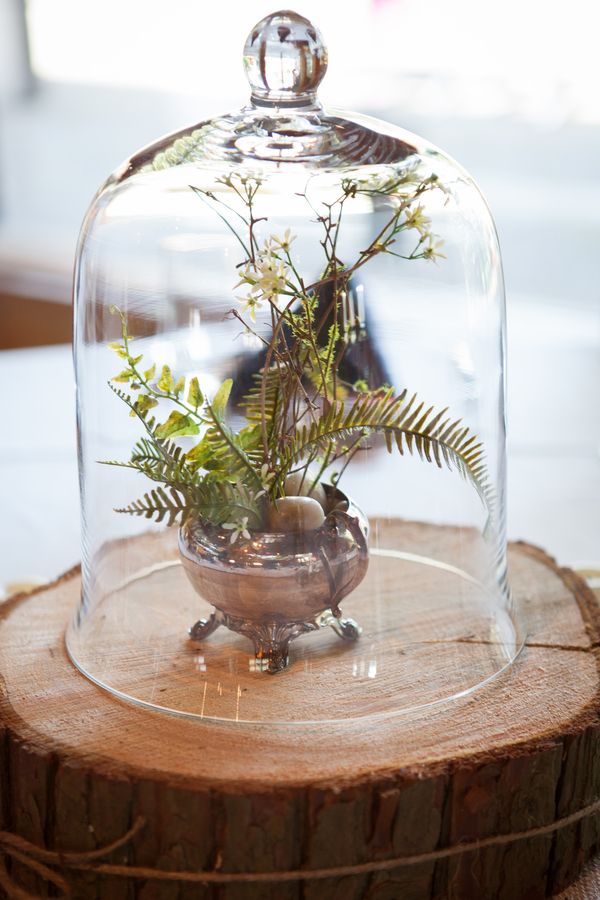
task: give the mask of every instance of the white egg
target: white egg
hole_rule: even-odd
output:
[[[311,497],[297,496],[287,496],[278,500],[271,509],[269,515],[269,527],[272,532],[302,532],[317,529],[323,524],[325,517],[323,509],[319,502]]]

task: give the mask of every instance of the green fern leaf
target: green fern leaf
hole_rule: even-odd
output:
[[[331,453],[333,447],[350,440],[358,434],[366,438],[373,433],[383,434],[388,452],[392,453],[395,445],[399,453],[418,454],[422,460],[456,470],[472,483],[487,508],[493,507],[493,494],[486,469],[483,446],[460,420],[451,420],[447,415],[447,408],[435,413],[434,408],[417,401],[416,394],[407,400],[406,390],[395,398],[389,390],[382,394],[359,395],[350,408],[346,409],[342,402],[336,400],[323,416],[298,430],[282,457],[283,468],[287,471],[300,460],[307,458],[317,450],[323,454]]]
[[[224,418],[225,404],[232,384],[225,381],[221,388],[229,387],[221,396],[216,396],[217,403],[207,403],[206,407],[210,423],[199,445],[188,455],[197,462],[202,459],[204,467],[218,476],[220,472],[223,479],[235,479],[241,482],[250,484],[256,489],[262,486],[259,478],[260,462],[258,454],[253,454],[244,448],[244,439],[227,425]]]
[[[250,425],[265,426],[269,444],[275,430],[275,426],[280,405],[280,375],[279,367],[275,365],[266,370],[262,369],[258,372],[253,374],[254,383],[245,395],[240,404],[245,411],[245,417]]]
[[[176,524],[183,525],[190,516],[215,525],[238,519],[242,516],[247,515],[251,527],[259,527],[261,520],[261,511],[260,506],[253,494],[241,483],[205,482],[194,486],[182,485],[170,486],[166,489],[159,487],[151,490],[125,507],[116,509],[115,512],[144,517],[159,522],[166,520],[166,524],[170,526]]]

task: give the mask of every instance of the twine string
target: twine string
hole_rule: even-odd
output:
[[[0,831],[0,885],[11,900],[41,900],[38,896],[28,892],[14,882],[7,870],[2,856],[10,856],[59,890],[64,900],[72,896],[70,886],[64,877],[49,867],[50,865],[69,870],[92,872],[102,875],[151,880],[194,883],[277,883],[318,880],[366,874],[426,863],[431,863],[488,848],[548,835],[572,825],[600,811],[600,798],[586,806],[551,823],[527,829],[454,844],[426,852],[336,867],[266,872],[223,872],[215,869],[207,871],[176,871],[101,862],[102,858],[131,841],[146,825],[144,817],[138,817],[131,828],[119,839],[96,850],[80,852],[61,852],[40,847],[11,832]]]
[[[127,844],[145,825],[145,820],[140,816],[128,831],[115,841],[94,850],[79,852],[57,851],[46,849],[30,842],[21,836],[7,831],[0,831],[0,885],[5,891],[10,900],[41,900],[38,896],[27,891],[14,882],[7,870],[4,857],[8,856],[20,863],[43,880],[55,886],[63,898],[71,897],[70,886],[63,876],[49,867],[46,863],[63,868],[76,868],[82,865],[93,867],[94,861],[104,857],[113,851]]]
[[[46,882],[54,885],[60,891],[62,896],[66,898],[71,896],[69,885],[64,877],[47,866],[16,850],[10,850],[10,856],[17,861],[22,863],[25,867],[33,871]],[[37,896],[17,885],[6,869],[5,860],[0,858],[0,885],[10,900],[41,900]]]

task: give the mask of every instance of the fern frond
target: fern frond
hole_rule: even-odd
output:
[[[253,494],[241,483],[205,482],[194,486],[182,485],[155,488],[144,494],[142,498],[131,502],[127,507],[116,509],[116,512],[148,518],[160,522],[166,519],[166,524],[170,526],[176,523],[182,525],[191,516],[212,524],[219,525],[226,521],[237,520],[243,515],[247,515],[254,525],[259,525],[261,519],[259,506]]]
[[[134,445],[131,455],[131,460],[138,462],[150,462],[164,459],[163,455],[157,445],[157,439],[140,438]]]
[[[320,347],[309,346],[304,363],[304,371],[318,393],[328,396],[332,396],[334,387],[336,371],[336,351],[340,338],[339,326],[335,323],[329,327],[327,340],[324,346]]]
[[[282,456],[282,465],[287,472],[298,461],[308,457],[317,449],[322,453],[331,452],[332,446],[347,441],[358,434],[367,437],[374,432],[383,434],[388,452],[393,452],[394,445],[400,454],[418,454],[421,459],[449,469],[455,469],[474,486],[486,507],[491,510],[493,503],[493,494],[487,474],[483,445],[460,421],[447,416],[447,409],[436,412],[433,407],[427,407],[413,395],[409,399],[406,390],[396,397],[389,390],[381,394],[360,394],[348,410],[342,401],[335,401],[323,416],[298,430]]]
[[[258,474],[260,467],[260,459],[251,451],[245,449],[239,435],[232,430],[225,422],[223,417],[211,406],[207,403],[207,409],[211,422],[202,440],[202,444],[206,447],[210,457],[210,472],[220,472],[229,478],[234,478],[242,482],[251,484],[256,488],[262,486]]]
[[[135,444],[129,462],[120,462],[112,460],[100,461],[104,464],[136,469],[156,481],[171,484],[182,482],[186,484],[193,484],[196,480],[193,468],[186,465],[184,450],[168,438],[159,438],[156,433],[157,424],[155,419],[147,410],[139,409],[135,404],[131,396],[120,389],[109,383],[112,390],[135,414],[142,423],[149,437],[139,439]]]
[[[254,384],[250,388],[241,401],[240,405],[245,411],[245,417],[250,424],[260,424],[264,421],[268,425],[274,421],[278,407],[280,388],[280,379],[279,368],[275,365],[266,370],[262,369],[258,372],[253,373]],[[263,381],[266,382],[264,408],[261,400]]]
[[[159,456],[167,459],[171,454],[172,448],[176,446],[171,442],[165,439],[161,439],[156,436],[157,423],[155,417],[148,412],[150,411],[137,408],[131,396],[116,386],[111,382],[107,382],[110,388],[134,414],[142,423],[148,435],[151,442]]]
[[[139,516],[143,516],[148,519],[153,519],[157,522],[161,522],[166,518],[168,526],[177,523],[184,524],[191,512],[187,504],[186,498],[182,497],[174,488],[169,488],[169,493],[160,486],[144,494],[142,498],[131,502],[127,507],[115,509],[116,512]]]
[[[168,439],[161,439],[153,436],[152,439],[142,438],[136,442],[132,451],[131,460],[134,462],[149,462],[167,459],[173,464],[180,464],[184,462],[185,453],[182,449],[172,441]]]

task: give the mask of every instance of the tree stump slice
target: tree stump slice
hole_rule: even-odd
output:
[[[196,721],[154,713],[116,700],[80,675],[67,659],[63,632],[81,592],[78,569],[30,595],[13,597],[0,608],[0,726],[2,730],[0,794],[0,849],[6,848],[0,879],[6,897],[42,897],[62,895],[30,861],[31,845],[52,851],[45,862],[65,879],[75,900],[192,900],[542,900],[572,883],[585,863],[600,847],[600,814],[594,813],[554,830],[552,824],[586,808],[600,797],[600,678],[598,666],[600,615],[594,595],[579,578],[530,545],[514,544],[509,551],[511,585],[523,608],[528,639],[520,659],[507,673],[471,695],[411,717],[335,726],[324,724],[296,730]],[[295,872],[350,867],[346,874],[281,881],[226,881],[227,874]],[[481,847],[386,867],[386,862],[482,841]],[[94,860],[67,856],[108,847],[134,826],[138,828],[128,841]],[[18,852],[6,853],[7,832],[20,836],[30,843]],[[548,832],[499,842],[496,837],[528,831],[550,825]],[[154,871],[172,873],[173,881],[152,877]],[[215,881],[193,880],[202,871]]]

